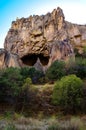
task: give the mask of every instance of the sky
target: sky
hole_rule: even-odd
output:
[[[39,15],[46,14],[48,12],[52,12],[52,10],[58,7],[62,8],[63,11],[65,16],[65,20],[66,20],[73,23],[82,24],[86,24],[86,0],[0,0],[0,48],[3,48],[4,44],[4,41],[8,31],[11,26],[12,21],[15,21],[17,17],[19,18],[24,17],[25,17],[25,18],[30,16],[31,15]]]

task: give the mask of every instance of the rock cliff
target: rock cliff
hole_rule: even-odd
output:
[[[86,26],[84,25],[79,25],[70,23],[66,21],[65,22],[65,18],[62,9],[58,7],[59,8],[55,9],[50,13],[48,13],[45,15],[37,16],[39,15],[30,16],[27,18],[16,19],[16,21],[13,21],[10,29],[9,30],[5,40],[4,46],[4,50],[1,50],[0,53],[0,68],[4,67],[8,67],[12,66],[15,67],[28,65],[29,66],[34,66],[37,68],[41,68],[44,70],[48,67],[56,60],[64,60],[66,61],[71,58],[74,58],[74,48],[78,48],[79,53],[83,53],[83,46],[86,46]]]

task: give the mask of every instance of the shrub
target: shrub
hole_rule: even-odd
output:
[[[86,78],[84,81],[83,94],[83,98],[81,106],[82,108],[82,113],[85,113],[86,115]]]
[[[20,70],[18,68],[14,68],[10,67],[12,68],[8,68],[4,70],[1,70],[0,73],[0,101],[3,102],[7,102],[12,103],[19,94],[21,90],[21,87],[23,83],[23,78],[21,74],[20,75]]]
[[[83,50],[82,57],[84,57],[85,59],[86,55],[86,46],[83,46]]]
[[[76,58],[75,65],[74,66],[70,66],[67,71],[67,74],[74,74],[83,79],[86,78],[86,59],[84,58]]]
[[[46,77],[47,77],[49,81],[54,81],[58,79],[59,79],[65,75],[65,65],[63,61],[56,61],[53,63],[52,64],[48,69],[46,72]]]
[[[29,77],[25,79],[24,82],[22,89],[26,89],[32,85],[32,82],[31,77],[30,79]]]
[[[81,65],[86,66],[86,58],[78,57],[76,57],[75,62],[76,65]]]
[[[67,74],[74,74],[82,79],[86,78],[86,66],[82,65],[77,65],[72,67],[71,67],[67,70]]]
[[[28,109],[29,110],[31,106],[32,104],[32,107],[34,103],[35,104],[36,95],[37,91],[35,87],[33,86],[31,78],[29,78],[29,77],[25,79],[23,84],[21,92],[18,98],[18,100],[16,104],[16,110],[23,112],[27,110]],[[29,109],[28,108],[29,106]]]
[[[31,78],[33,83],[40,83],[40,80],[43,76],[44,78],[44,75],[42,71],[37,70],[33,67],[23,67],[25,68],[21,68],[21,74],[25,80],[28,76],[29,77]]]
[[[60,81],[57,81],[57,83],[55,85],[53,92],[52,100],[54,104],[59,106],[64,109],[65,113],[66,111],[69,112],[75,112],[80,109],[81,105],[80,107],[81,104],[83,92],[83,84],[82,80],[75,75],[71,75],[63,77]]]

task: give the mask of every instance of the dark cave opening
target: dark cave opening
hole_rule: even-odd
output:
[[[49,56],[46,56],[46,57],[41,54],[37,56],[39,57],[41,63],[42,63],[43,66],[47,65],[49,61]]]
[[[22,57],[21,59],[23,63],[24,64],[29,66],[33,66],[37,61],[38,57],[40,61],[43,66],[47,65],[49,61],[49,56],[45,56],[47,57],[43,56],[43,54],[37,54],[39,55],[33,54],[29,54],[27,55]]]
[[[22,61],[25,65],[32,66],[36,63],[37,59],[37,55],[33,55],[35,54],[31,55],[27,55],[21,58]]]

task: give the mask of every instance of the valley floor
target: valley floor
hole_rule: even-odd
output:
[[[0,116],[0,130],[86,130],[86,115],[82,116],[64,116],[58,115],[57,117],[53,116],[51,117],[41,118],[41,115],[38,116],[40,117],[35,118],[37,117],[27,117],[27,118],[22,115],[20,115],[16,113],[12,116],[8,115],[9,116]]]

